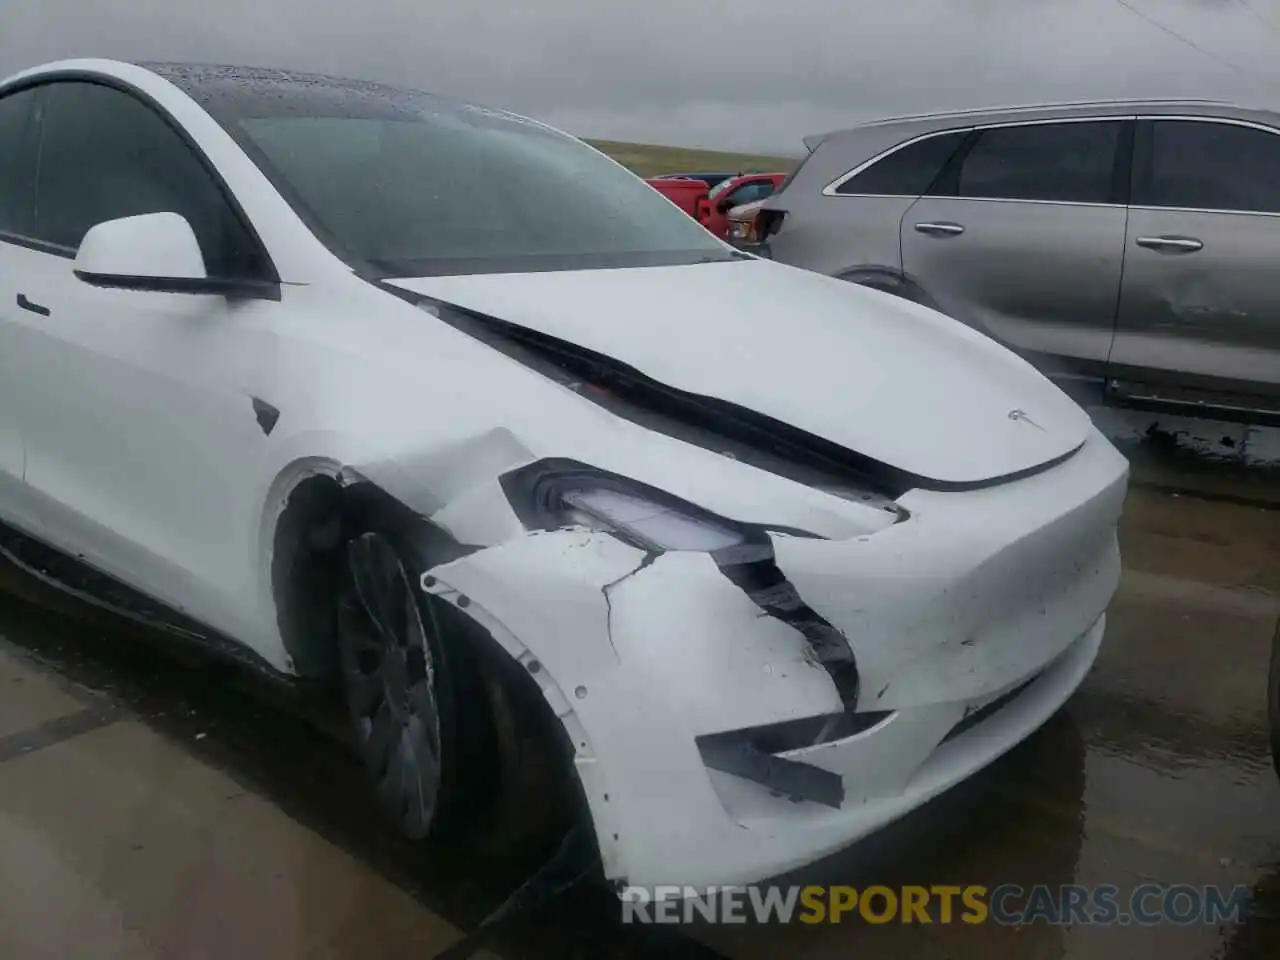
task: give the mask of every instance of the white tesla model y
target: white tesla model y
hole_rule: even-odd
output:
[[[546,737],[590,815],[606,877],[635,884],[734,884],[773,875],[850,844],[975,772],[1039,727],[1079,685],[1097,654],[1120,568],[1116,534],[1128,465],[1079,408],[1024,361],[954,321],[898,298],[745,255],[720,242],[626,170],[580,141],[528,119],[374,84],[267,70],[76,60],[29,70],[0,83],[0,550],[47,580],[282,680],[342,691],[358,749],[389,815],[408,836],[422,837],[481,807],[510,738]]]

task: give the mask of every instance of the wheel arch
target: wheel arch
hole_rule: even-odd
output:
[[[938,311],[944,312],[935,299],[918,279],[896,267],[872,264],[852,266],[838,272],[834,276],[839,279],[880,290],[903,298]]]
[[[365,528],[375,526],[389,531],[411,565],[414,583],[423,586],[425,572],[483,548],[465,545],[359,472],[333,458],[307,457],[295,460],[276,475],[263,516],[264,577],[281,640],[296,676],[336,688],[338,675],[337,614],[315,599],[336,596],[345,544]],[[566,720],[558,706],[569,702],[544,672],[528,668],[533,656],[510,633],[475,616],[465,605],[436,597],[448,610],[448,638],[464,645],[481,682],[484,702],[467,704],[492,732],[492,756],[475,759],[489,767],[486,799],[500,816],[487,825],[486,838],[507,847],[542,838],[547,822],[579,811],[584,797],[572,770],[575,744],[585,741],[585,733]]]
[[[1005,347],[1021,354],[1017,349],[994,334],[988,327],[962,305],[951,302],[941,303],[919,278],[895,267],[880,265],[861,265],[850,267],[832,275],[837,279],[862,285],[888,293],[947,316],[975,330]]]
[[[305,456],[296,458],[279,470],[270,484],[261,516],[258,545],[265,606],[275,624],[292,672],[307,680],[324,680],[335,668],[333,653],[336,642],[332,623],[322,623],[313,596],[332,596],[330,577],[336,576],[340,550],[359,525],[372,523],[395,533],[399,546],[411,548],[416,562],[432,566],[455,559],[470,551],[426,518],[410,509],[381,487],[335,457]]]
[[[559,767],[554,773],[557,779],[555,791],[532,791],[545,799],[550,795],[566,802],[560,813],[592,829],[606,877],[615,875],[622,859],[614,824],[616,818],[604,767],[598,761],[592,740],[573,707],[569,694],[540,660],[507,625],[480,604],[443,581],[424,573],[422,581],[423,590],[440,599],[469,622],[486,643],[502,651],[506,657],[488,659],[490,663],[500,664],[505,675],[503,686],[515,695],[519,716],[541,726],[534,729],[543,747],[551,747]],[[529,795],[521,790],[506,789],[505,795],[527,801]],[[526,768],[519,773],[521,787],[527,782],[529,772]],[[510,744],[504,744],[505,763],[510,763]]]

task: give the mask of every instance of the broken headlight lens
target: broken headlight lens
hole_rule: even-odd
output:
[[[610,489],[587,489],[567,490],[562,496],[568,518],[581,525],[606,530],[648,550],[694,551],[711,553],[742,543],[746,536],[741,532],[682,511],[669,504],[661,504],[643,496]]]
[[[766,533],[750,525],[739,524],[645,484],[570,460],[543,460],[503,475],[500,482],[516,514],[529,529],[553,530],[571,526],[583,526],[605,531],[645,551],[692,551],[719,554],[729,549],[770,542]]]

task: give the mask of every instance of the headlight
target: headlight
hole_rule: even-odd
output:
[[[713,554],[720,563],[741,563],[772,555],[772,546],[766,528],[732,521],[645,484],[570,460],[543,460],[503,475],[500,482],[518,518],[530,529],[554,530],[570,526],[583,526],[607,532],[645,551],[693,551]],[[794,535],[816,536],[805,531],[784,530]]]
[[[682,551],[713,552],[742,543],[744,537],[742,533],[637,494],[599,487],[567,490],[561,496],[570,519],[582,525],[607,530],[648,549]]]

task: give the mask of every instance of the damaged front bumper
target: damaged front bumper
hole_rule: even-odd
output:
[[[990,762],[1043,724],[1081,682],[1099,650],[1107,605],[1120,578],[1116,530],[1127,480],[1127,463],[1096,433],[1077,455],[1041,475],[964,494],[914,491],[900,499],[911,519],[867,536],[842,541],[773,536],[777,565],[809,608],[846,638],[856,658],[861,686],[852,712],[804,631],[768,613],[704,553],[647,555],[604,533],[570,529],[521,536],[424,572],[422,588],[462,609],[529,670],[574,743],[576,766],[592,813],[606,877],[634,884],[723,885],[756,881],[832,853],[908,812]]]

